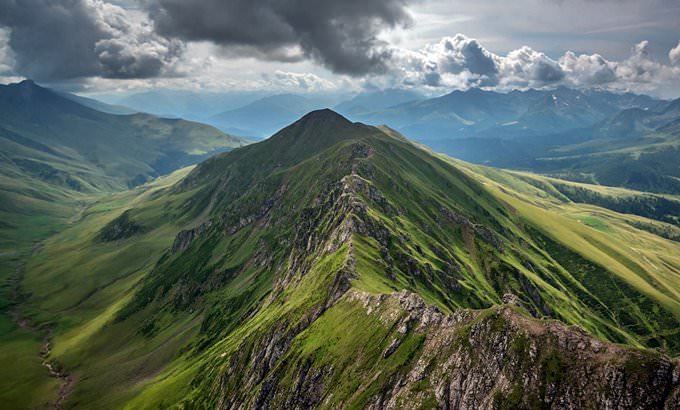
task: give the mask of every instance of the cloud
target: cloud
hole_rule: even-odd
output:
[[[452,37],[446,37],[436,44],[426,46],[422,52],[430,58],[440,69],[450,73],[457,74],[466,70],[473,74],[488,76],[493,76],[497,74],[498,70],[496,66],[496,62],[493,55],[485,49],[474,39],[469,38],[461,34],[458,34]]]
[[[418,87],[429,89],[467,89],[473,87],[484,87],[499,90],[508,90],[518,88],[536,88],[563,85],[580,88],[587,87],[602,87],[643,92],[658,91],[675,83],[680,79],[680,44],[669,52],[669,58],[676,66],[664,64],[651,57],[649,42],[643,41],[632,47],[629,57],[620,61],[610,61],[598,54],[577,54],[569,50],[556,60],[525,45],[504,55],[493,54],[478,41],[461,34],[451,37],[444,37],[440,41],[426,45],[418,50],[393,48],[389,73],[382,83],[391,86]]]
[[[12,74],[12,67],[14,60],[13,53],[8,43],[9,41],[9,31],[5,29],[0,29],[0,76],[7,76]]]
[[[568,83],[576,87],[599,85],[610,83],[616,80],[615,65],[609,62],[598,54],[589,55],[585,54],[577,55],[574,52],[568,51],[559,59],[559,64],[565,74]]]
[[[354,0],[332,1],[306,0],[235,0],[226,2],[219,0],[152,0],[148,8],[158,32],[164,36],[196,41],[203,40],[214,42],[235,53],[248,54],[284,61],[311,59],[338,73],[354,75],[382,72],[386,69],[385,63],[391,52],[377,37],[384,29],[407,25],[411,20],[406,8],[407,0]]]
[[[607,59],[601,54],[587,54],[551,48],[560,37],[531,37],[540,47],[529,47],[517,41],[501,46],[497,36],[485,36],[485,43],[462,34],[440,36],[452,23],[450,12],[470,12],[470,16],[453,20],[457,27],[473,24],[487,28],[496,25],[479,25],[482,21],[501,20],[499,2],[456,3],[456,8],[441,0],[351,0],[341,1],[301,0],[121,0],[105,0],[0,0],[0,79],[26,76],[56,86],[126,88],[131,84],[175,85],[185,87],[283,89],[316,92],[334,92],[354,87],[367,86],[416,88],[434,94],[454,89],[481,87],[498,90],[563,85],[574,87],[599,87],[671,95],[680,91],[680,43],[656,36],[635,45],[627,56],[625,50],[616,53],[617,59]],[[578,7],[563,7],[561,1],[542,6],[557,13],[541,24],[549,28],[569,19],[560,13],[568,11],[569,16],[576,15]],[[440,16],[434,28],[400,30],[411,24],[410,9],[417,18]],[[585,9],[601,10],[600,2],[578,0]],[[604,40],[588,39],[586,45],[573,48],[601,47]],[[507,28],[524,34],[521,26],[532,22],[534,17]],[[417,13],[418,7],[440,4],[428,14]],[[538,7],[538,0],[519,0],[527,7]],[[487,45],[509,51],[494,54]],[[474,19],[482,14],[486,20]],[[426,37],[429,44],[419,43]],[[548,46],[539,42],[551,40]]]
[[[171,66],[180,58],[184,47],[181,41],[167,39],[156,34],[144,15],[127,11],[118,6],[98,0],[0,0],[0,25],[10,30],[8,43],[14,53],[13,72],[38,80],[49,81],[98,76],[110,78],[146,78],[166,74]]]
[[[496,55],[485,48],[476,40],[459,33],[454,36],[442,38],[439,42],[427,45],[416,51],[397,49],[392,51],[393,57],[391,61],[392,75],[403,80],[404,84],[466,89],[472,87],[538,87],[558,82],[564,78],[565,74],[559,63],[549,58],[545,54],[526,47],[511,51],[505,56]]]
[[[631,55],[628,59],[624,60],[616,65],[616,70],[617,76],[626,81],[633,82],[647,82],[653,80],[661,66],[660,63],[653,61],[649,58],[649,41],[642,41],[631,48]]]
[[[501,76],[500,85],[508,87],[539,87],[556,83],[560,81],[564,78],[565,74],[559,64],[542,53],[525,46],[515,50],[511,51],[504,57],[499,57]]]
[[[333,92],[338,91],[338,83],[324,79],[312,73],[296,73],[277,70],[271,75],[264,74],[263,79],[272,87],[276,89],[291,90],[300,90],[308,92]]]
[[[680,41],[678,41],[678,45],[669,51],[669,59],[672,65],[680,65]]]

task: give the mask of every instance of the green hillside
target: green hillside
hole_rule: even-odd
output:
[[[330,110],[314,111],[267,140],[212,157],[197,166],[129,191],[110,195],[86,206],[78,219],[44,242],[20,273],[16,312],[28,322],[14,342],[27,352],[41,345],[41,335],[51,335],[49,359],[60,369],[58,379],[41,376],[36,361],[6,361],[3,372],[23,375],[1,399],[19,408],[57,400],[66,407],[91,408],[310,408],[478,407],[537,408],[560,404],[567,407],[672,408],[680,398],[672,377],[680,350],[680,244],[639,226],[662,226],[674,231],[674,225],[574,201],[542,178],[479,167],[432,154],[391,130],[352,123]]]
[[[80,104],[74,100],[28,81],[16,84],[0,85],[0,222],[0,253],[3,259],[19,252],[21,248],[60,230],[86,203],[103,194],[122,190],[197,162],[213,154],[243,145],[245,141],[225,134],[209,126],[182,120],[163,119],[144,114],[114,115],[98,111]]]
[[[57,163],[68,162],[88,168],[77,172],[73,171],[63,176],[65,185],[81,190],[106,188],[108,184],[115,183],[124,186],[134,186],[152,177],[168,173],[175,169],[198,161],[217,152],[243,145],[244,141],[225,134],[210,126],[177,119],[164,119],[145,114],[115,115],[95,110],[27,80],[21,83],[0,86],[0,132],[4,155],[21,156],[34,162],[20,161],[15,164],[26,172],[36,174],[60,171],[49,170],[41,159],[48,155]],[[79,179],[87,178],[87,173],[98,173],[106,176],[113,181],[85,181],[94,186],[89,186]],[[24,155],[27,149],[40,158]]]
[[[144,114],[126,115],[113,115],[81,105],[78,100],[41,87],[28,80],[18,84],[0,85],[0,284],[0,309],[3,313],[0,322],[3,367],[9,371],[2,376],[8,381],[16,374],[22,374],[15,382],[32,391],[38,387],[30,382],[45,377],[46,373],[36,353],[40,351],[44,332],[34,332],[28,324],[19,330],[13,322],[23,322],[15,307],[28,296],[18,289],[26,261],[40,249],[45,239],[75,224],[83,217],[85,210],[101,198],[196,162],[211,155],[243,145],[244,141],[225,134],[211,127],[182,120],[163,119]],[[27,391],[17,387],[15,394],[28,401]],[[45,385],[53,388],[57,384],[54,380]],[[33,394],[37,401],[43,394]]]
[[[613,186],[619,186],[639,190],[678,195],[680,191],[680,163],[677,159],[680,155],[680,114],[676,114],[675,122],[638,136],[623,138],[615,133],[611,137],[594,139],[584,143],[564,146],[551,151],[536,160],[533,169],[567,179]]]

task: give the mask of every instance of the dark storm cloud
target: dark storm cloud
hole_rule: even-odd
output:
[[[155,34],[149,24],[144,24],[143,18],[136,18],[117,6],[95,0],[0,0],[0,25],[9,29],[8,45],[13,51],[13,70],[20,75],[46,81],[98,76],[113,78],[145,78],[160,75],[166,66],[176,60],[183,50],[181,42],[167,40]]]
[[[158,32],[163,35],[189,40],[208,40],[225,47],[243,50],[249,48],[259,55],[265,55],[277,60],[290,60],[296,57],[313,59],[335,72],[355,75],[383,71],[390,52],[376,37],[385,28],[409,24],[410,18],[405,8],[407,0],[243,0],[199,0],[190,2],[183,0],[154,0],[149,8]]]

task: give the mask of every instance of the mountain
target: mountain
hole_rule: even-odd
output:
[[[625,108],[646,108],[655,107],[660,103],[650,97],[627,93],[623,94],[594,90],[576,90],[562,87],[551,90],[532,90],[501,93],[474,88],[466,91],[456,91],[440,97],[406,103],[352,117],[373,124],[388,124],[417,140],[444,148],[456,145],[455,138],[490,137],[504,139],[561,133],[568,130],[588,128]]]
[[[86,206],[79,221],[44,243],[22,270],[15,315],[27,330],[48,336],[30,338],[16,330],[10,335],[18,360],[0,362],[0,377],[15,373],[14,388],[1,398],[10,405],[36,406],[56,396],[57,405],[106,408],[440,408],[521,408],[554,407],[675,408],[680,404],[679,363],[674,357],[680,352],[680,243],[653,233],[663,227],[677,235],[680,227],[571,200],[545,179],[466,164],[428,151],[388,128],[352,122],[330,110],[313,111],[266,140],[211,157],[190,170],[179,172],[140,188]],[[55,370],[56,379],[39,374],[40,364],[28,357],[46,342],[45,362]]]
[[[332,105],[332,99],[305,97],[293,94],[279,94],[259,99],[242,107],[220,113],[208,119],[210,123],[224,130],[228,130],[233,133],[258,138],[264,138],[309,111]]]
[[[415,91],[399,89],[387,89],[375,91],[364,92],[357,95],[350,99],[335,106],[334,109],[341,114],[349,116],[366,114],[391,107],[397,105],[405,103],[424,99],[423,95]]]
[[[79,209],[94,198],[141,184],[150,179],[194,163],[211,155],[243,145],[247,141],[227,135],[212,127],[187,121],[163,119],[146,114],[112,115],[81,104],[82,99],[61,94],[39,86],[29,80],[17,84],[0,85],[0,220],[0,264],[4,273],[14,271],[18,258],[38,241],[62,229],[74,219],[73,209]]]
[[[680,100],[662,101],[630,93],[619,94],[596,90],[576,90],[560,87],[554,90],[513,91],[504,94],[475,89],[453,92],[441,97],[398,105],[375,113],[353,116],[371,123],[387,123],[435,150],[464,160],[487,165],[537,172],[571,180],[675,195],[680,194],[680,171],[675,160],[680,148]]]
[[[498,154],[507,163],[489,162],[492,164],[519,167],[578,181],[584,181],[612,186],[620,186],[638,190],[680,195],[680,167],[676,159],[680,153],[680,100],[675,100],[661,105],[654,109],[626,109],[595,125],[593,129],[576,136],[567,136],[549,144],[534,143],[528,144],[528,140],[520,141],[523,146],[531,145],[534,150],[515,158],[508,154],[511,150]]]
[[[158,118],[148,114],[114,115],[95,110],[27,80],[20,83],[0,86],[0,128],[3,144],[7,149],[3,151],[6,156],[22,155],[16,158],[8,158],[21,168],[23,163],[27,172],[39,172],[36,167],[40,167],[26,150],[36,151],[36,157],[50,156],[56,161],[75,161],[88,164],[82,168],[94,169],[119,184],[130,185],[145,181],[148,177],[164,174],[197,161],[213,153],[242,145],[242,140],[225,134],[210,126],[182,120]],[[70,176],[75,179],[83,178],[88,171],[83,169],[79,172]],[[88,181],[80,181],[84,185]]]
[[[655,131],[676,120],[680,119],[680,99],[676,99],[665,104],[661,104],[654,109],[644,108],[632,108],[624,110],[607,119],[595,127],[595,135],[602,137],[628,138],[643,135]]]

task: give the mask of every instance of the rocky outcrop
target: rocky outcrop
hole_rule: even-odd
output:
[[[415,294],[403,292],[386,297],[376,297],[353,291],[348,296],[364,305],[366,310],[388,322],[402,310],[408,313],[394,326],[398,329],[409,327],[426,337],[419,355],[412,360],[409,370],[399,375],[380,395],[373,398],[368,408],[381,409],[400,408],[399,403],[411,403],[415,408],[433,395],[437,408],[458,409],[502,408],[619,409],[679,408],[680,364],[656,353],[628,348],[599,341],[578,328],[570,327],[555,321],[539,321],[526,316],[514,308],[503,306],[485,312],[461,311],[448,316],[427,305]],[[424,380],[428,380],[429,388],[413,388]]]
[[[491,245],[500,252],[504,252],[504,246],[499,236],[491,229],[483,225],[474,223],[466,217],[455,212],[447,208],[442,207],[440,210],[446,221],[459,225],[463,229],[473,233],[483,241]]]
[[[180,231],[176,236],[174,240],[171,248],[171,252],[174,253],[186,250],[192,244],[194,240],[209,229],[212,225],[212,221],[209,220],[205,222],[194,228]]]
[[[361,407],[371,409],[429,408],[450,409],[496,409],[519,408],[587,409],[677,409],[680,404],[680,364],[658,353],[615,345],[599,341],[578,328],[570,327],[555,321],[540,321],[527,316],[515,307],[506,305],[483,311],[461,310],[448,315],[426,304],[419,295],[405,291],[387,295],[372,295],[352,289],[340,300],[361,305],[367,315],[377,318],[391,330],[375,368],[351,369],[355,384],[364,388],[380,377],[385,381],[378,391],[361,403],[336,396],[343,393],[331,381],[341,378],[344,370],[341,366],[316,365],[313,357],[287,357],[273,333],[262,339],[266,344],[255,349],[262,353],[250,362],[259,376],[249,383],[260,381],[257,397],[253,402],[243,397],[238,401],[222,399],[220,408],[330,408]],[[409,337],[422,338],[421,347],[403,366],[388,376],[377,365],[396,354],[401,344]],[[235,360],[229,368],[237,371],[250,371]],[[286,344],[294,343],[290,332],[277,332],[285,335]],[[342,337],[350,340],[357,335],[347,334]],[[271,360],[275,357],[281,358],[278,364]],[[282,385],[280,380],[288,380],[290,384]],[[221,383],[227,383],[229,371]],[[333,343],[349,343],[342,339]]]
[[[132,219],[130,216],[131,210],[128,209],[119,216],[111,221],[100,230],[98,237],[99,240],[103,242],[110,242],[123,239],[126,239],[138,234],[145,232],[146,228]]]

